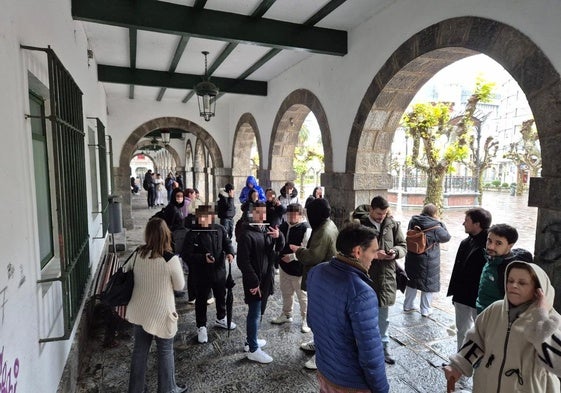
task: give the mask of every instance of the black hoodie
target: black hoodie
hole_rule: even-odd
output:
[[[161,211],[155,215],[165,220],[170,230],[173,231],[184,228],[184,222],[183,215],[180,209],[184,206],[184,201],[178,204],[175,197],[178,192],[184,193],[180,188],[175,188],[172,192],[170,201],[167,206],[162,209]]]

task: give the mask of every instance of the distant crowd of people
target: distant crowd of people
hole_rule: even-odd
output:
[[[255,177],[249,176],[239,195],[241,217],[236,221],[235,188],[229,183],[220,191],[215,206],[199,201],[196,189],[187,189],[171,173],[160,183],[158,174],[146,173],[149,208],[159,205],[158,186],[162,184],[168,203],[146,224],[146,241],[134,263],[135,287],[126,318],[135,325],[135,344],[132,356],[129,392],[143,392],[147,355],[153,336],[158,347],[158,392],[186,392],[187,387],[175,383],[172,340],[178,328],[174,298],[184,290],[183,272],[188,272],[187,289],[189,300],[195,303],[197,342],[208,343],[207,306],[212,292],[216,305],[215,327],[234,330],[237,324],[227,317],[227,266],[235,260],[242,276],[244,298],[247,308],[244,350],[249,361],[269,364],[274,358],[264,350],[268,342],[258,333],[277,270],[283,310],[269,322],[278,325],[294,322],[293,306],[295,294],[299,304],[301,332],[313,332],[313,340],[301,343],[301,349],[315,354],[305,363],[305,368],[316,369],[321,393],[345,393],[390,392],[385,366],[395,364],[388,335],[390,309],[396,303],[398,260],[403,258],[406,276],[404,313],[418,312],[427,319],[433,312],[432,295],[440,291],[440,245],[452,238],[433,203],[423,206],[420,213],[412,216],[405,231],[392,215],[388,201],[382,196],[375,196],[368,205],[360,205],[340,228],[331,220],[331,206],[318,186],[302,205],[293,181],[286,182],[277,196],[273,189],[260,187]],[[492,214],[480,206],[466,210],[463,225],[467,235],[458,248],[447,293],[454,305],[457,331],[457,351],[444,366],[448,392],[452,392],[461,377],[473,377],[473,392],[559,392],[561,371],[561,318],[553,308],[554,290],[546,273],[534,263],[531,252],[514,247],[518,237],[517,229],[505,223],[492,225]],[[422,234],[422,249],[407,247],[414,234]]]

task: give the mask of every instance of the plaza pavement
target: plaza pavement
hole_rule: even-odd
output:
[[[312,338],[312,333],[304,334],[300,332],[300,319],[297,301],[294,306],[294,322],[282,325],[274,325],[269,322],[281,312],[281,299],[277,283],[275,294],[271,297],[258,335],[268,341],[264,350],[275,359],[268,365],[257,364],[247,360],[241,348],[245,338],[245,319],[247,308],[243,301],[241,274],[235,266],[233,270],[235,282],[233,319],[239,326],[228,335],[227,331],[213,327],[212,323],[208,324],[209,344],[197,344],[194,317],[194,307],[179,299],[177,305],[180,316],[179,329],[175,342],[176,373],[178,383],[186,383],[192,393],[252,392],[267,393],[309,393],[319,391],[315,373],[302,367],[311,356],[299,349],[299,344]],[[417,312],[406,314],[402,312],[403,293],[399,292],[397,304],[391,308],[389,333],[391,338],[390,347],[397,364],[386,367],[392,393],[424,392],[429,393],[445,391],[446,383],[440,366],[456,348],[456,343],[453,308],[450,299],[445,297],[456,251],[459,243],[465,236],[462,225],[465,208],[455,211],[449,210],[444,213],[443,219],[452,235],[452,241],[442,245],[441,272],[442,291],[434,297],[434,313],[426,319]],[[83,368],[78,393],[119,393],[127,391],[129,363],[133,345],[126,333],[118,339],[120,345],[114,348],[104,348],[102,344],[103,330],[97,329],[91,343],[91,354]],[[494,223],[506,222],[513,225],[520,230],[519,245],[533,252],[537,209],[526,207],[526,197],[512,197],[507,194],[484,193],[483,206],[492,212]],[[155,211],[145,208],[145,194],[133,196],[134,229],[126,232],[127,253],[142,242],[144,224]],[[156,392],[156,375],[155,352],[149,359],[148,384],[150,392]],[[394,216],[402,221],[404,228],[412,214],[417,214],[419,209],[394,209]],[[212,304],[208,310],[209,321],[214,321],[215,308]]]

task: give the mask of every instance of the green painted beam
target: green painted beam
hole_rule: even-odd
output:
[[[331,0],[304,23],[304,25],[308,26],[312,26],[316,24],[342,4],[346,2],[346,0]]]
[[[229,42],[255,44],[280,49],[294,49],[323,54],[343,56],[348,52],[346,31],[308,26],[287,22],[204,9],[200,9],[159,1],[142,2],[136,3],[130,0],[72,0],[72,14],[74,19],[92,22],[165,33],[221,40]]]
[[[185,36],[181,36],[177,46],[169,68],[169,72],[174,73],[187,44],[190,38],[191,37]],[[157,101],[161,101],[165,92],[166,88],[162,87],[157,97]]]
[[[131,28],[129,31],[129,48],[130,64],[130,68],[134,70],[136,68],[137,46],[137,29]],[[134,84],[129,87],[129,99],[134,99]]]
[[[162,71],[147,70],[141,69],[131,70],[130,68],[104,65],[98,65],[98,78],[100,82],[159,87],[183,89],[193,89],[196,84],[203,80],[200,75],[173,73]],[[267,82],[248,80],[242,80],[227,78],[213,77],[211,80],[223,93],[230,93],[263,96],[267,96]]]
[[[263,0],[258,6],[252,13],[251,16],[254,17],[262,17],[275,2],[277,0]]]

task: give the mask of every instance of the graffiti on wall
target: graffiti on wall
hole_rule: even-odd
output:
[[[17,384],[17,380],[19,373],[19,360],[17,357],[13,362],[13,364],[9,364],[7,359],[4,358],[4,347],[2,347],[2,351],[0,353],[0,393],[16,393]]]

